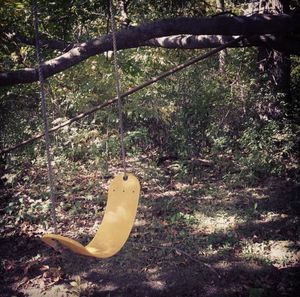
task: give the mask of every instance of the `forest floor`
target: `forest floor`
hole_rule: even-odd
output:
[[[239,176],[232,177],[222,173],[222,169],[210,161],[201,160],[193,172],[184,172],[177,162],[165,162],[160,167],[143,158],[129,162],[129,167],[140,179],[142,190],[137,218],[129,240],[121,251],[111,258],[102,260],[75,255],[67,251],[57,252],[50,249],[39,239],[45,230],[49,231],[49,204],[47,200],[46,173],[39,164],[22,164],[18,173],[6,176],[9,186],[1,190],[0,207],[1,211],[0,280],[0,297],[23,296],[203,296],[239,296],[260,297],[299,296],[300,288],[300,235],[299,219],[300,210],[299,185],[287,179],[270,177],[257,181],[254,186],[244,185]],[[106,192],[111,176],[104,176],[98,168],[86,165],[77,166],[64,164],[56,173],[58,228],[60,233],[86,243],[92,238],[99,225],[105,204]],[[109,171],[112,176],[118,171],[118,164],[110,164]]]

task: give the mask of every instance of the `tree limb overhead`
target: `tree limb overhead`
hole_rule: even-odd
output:
[[[284,14],[280,15],[254,15],[250,17],[239,16],[241,17],[220,16],[212,18],[191,18],[183,17],[161,20],[134,27],[130,27],[117,32],[116,36],[117,40],[117,46],[118,50],[138,47],[151,43],[156,38],[185,34],[196,35],[221,35],[228,36],[243,35],[243,36],[272,34],[277,35],[283,35],[287,32],[292,33],[300,33],[300,23],[297,15],[291,15]],[[112,38],[111,34],[105,35],[80,44],[72,48],[67,52],[55,58],[45,62],[42,66],[45,78],[53,75],[69,68],[85,60],[90,57],[107,51],[112,50]],[[5,86],[23,83],[30,83],[38,80],[37,70],[34,68],[25,68],[25,69],[9,72],[4,72],[0,73],[0,86]]]
[[[215,48],[227,43],[239,37],[239,36],[208,35],[177,35],[175,36],[161,37],[145,41],[142,45],[146,46],[159,47],[173,49],[196,49]],[[293,54],[300,55],[300,40],[285,38],[269,34],[264,35],[260,35],[245,37],[242,42],[237,43],[230,46],[234,48],[241,47],[264,46],[262,47],[272,48],[279,51],[286,52],[289,54]]]
[[[158,47],[172,49],[196,49],[215,48],[225,44],[239,37],[238,36],[208,35],[176,35],[164,37],[154,38],[140,43],[140,46]],[[286,38],[284,39],[274,35],[267,34],[265,35],[259,35],[247,37],[243,39],[243,42],[237,43],[233,43],[230,47],[243,47],[262,46],[271,48],[291,54],[300,55],[300,40]],[[78,44],[69,43],[59,40],[40,39],[40,46],[49,49],[57,50],[63,53],[77,46]],[[35,41],[33,38],[27,37],[15,32],[1,32],[6,36],[8,40],[29,45],[35,46]]]

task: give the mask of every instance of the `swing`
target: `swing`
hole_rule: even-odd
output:
[[[127,175],[126,181],[123,174],[118,174],[112,181],[109,187],[108,194],[107,204],[104,216],[101,224],[95,236],[89,244],[85,246],[74,240],[60,235],[52,234],[45,234],[42,239],[46,243],[54,248],[56,244],[55,240],[59,241],[62,245],[78,254],[100,258],[107,258],[112,256],[118,252],[126,242],[133,225],[135,218],[138,204],[140,189],[139,182],[135,176],[131,174]]]
[[[84,246],[80,243],[70,238],[56,234],[44,234],[41,240],[51,247],[56,248],[58,242],[65,247],[75,253],[98,258],[108,258],[119,252],[127,240],[133,226],[137,210],[140,191],[140,185],[138,179],[132,174],[126,172],[125,152],[124,143],[124,134],[120,85],[116,53],[117,53],[115,31],[115,23],[112,3],[110,0],[111,23],[112,29],[114,60],[114,70],[118,103],[120,131],[120,140],[124,173],[118,175],[111,181],[108,192],[107,206],[100,226],[94,237],[88,245]],[[50,196],[52,204],[52,216],[55,233],[57,233],[55,207],[54,185],[52,175],[49,134],[46,106],[44,87],[44,80],[41,65],[41,59],[39,43],[38,20],[36,1],[33,0],[34,25],[36,40],[36,48],[38,64],[38,70],[40,86],[40,93],[42,101],[42,107],[45,130],[46,153],[47,157],[48,173],[48,178],[50,189]]]

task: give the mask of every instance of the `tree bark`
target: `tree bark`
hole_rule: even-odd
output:
[[[291,104],[290,81],[291,64],[290,59],[290,53],[285,52],[272,49],[264,47],[259,47],[259,54],[258,52],[260,62],[259,67],[260,71],[267,73],[271,86],[275,93],[280,94],[281,99],[282,99],[289,105]],[[289,0],[271,0],[265,1],[259,0],[259,13],[268,14],[272,14],[276,15],[290,12],[289,5]],[[267,108],[269,112],[268,118],[278,117],[278,111],[281,110],[280,115],[283,111],[283,107],[279,106],[281,102],[277,102],[277,104],[274,104],[274,108]],[[290,33],[291,32],[287,31],[276,38],[282,39],[281,43],[284,43],[284,38],[289,38]]]
[[[181,35],[176,35],[151,39],[140,43],[139,46],[159,47],[171,49],[198,49],[215,48],[225,44],[240,36],[214,35],[191,35],[183,34]],[[231,45],[230,47],[248,47],[259,46],[271,49],[275,49],[279,51],[297,55],[300,55],[300,40],[284,39],[274,35],[267,34],[265,35],[254,35],[250,37],[245,37],[241,43]],[[67,43],[62,40],[58,40],[40,39],[40,46],[47,49],[57,50],[63,53],[67,52],[71,49],[76,47],[79,44]],[[33,38],[27,37],[15,32],[0,32],[7,37],[7,42],[15,41],[16,42],[25,44],[35,46],[35,41]]]
[[[254,35],[277,34],[282,35],[287,31],[296,33],[300,33],[300,23],[297,15],[280,15],[276,16],[266,15],[255,15],[250,17],[238,17],[220,16],[212,18],[192,18],[182,17],[178,18],[161,20],[134,27],[126,28],[116,33],[117,41],[117,46],[118,50],[138,47],[157,38],[183,34],[200,35],[222,35],[227,36],[242,35],[247,36]],[[112,37],[110,33],[101,37],[80,44],[71,49],[67,52],[55,58],[45,62],[42,66],[45,78],[65,70],[81,62],[94,55],[112,50]],[[0,73],[0,86],[5,86],[23,83],[31,83],[38,80],[37,70],[34,68],[28,68],[12,72],[4,72]]]

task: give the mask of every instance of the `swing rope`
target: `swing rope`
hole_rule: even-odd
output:
[[[121,153],[122,159],[122,163],[124,174],[124,180],[128,179],[127,178],[126,157],[124,141],[124,133],[123,112],[123,106],[121,92],[121,85],[119,69],[118,63],[117,52],[116,32],[115,15],[115,9],[112,0],[109,1],[109,5],[111,20],[112,37],[113,45],[113,58],[114,66],[115,86],[117,95],[118,107],[119,124]]]
[[[40,91],[39,89],[40,94],[42,109],[42,114],[44,125],[44,134],[46,149],[47,168],[48,182],[49,187],[50,191],[51,207],[51,215],[54,228],[55,232],[57,232],[56,204],[55,189],[54,185],[53,170],[51,162],[52,161],[51,154],[50,150],[51,150],[49,134],[49,127],[48,120],[46,99],[45,92],[45,81],[42,68],[42,64],[43,60],[41,55],[39,37],[39,24],[37,6],[36,0],[32,0],[32,7],[34,22],[35,45],[36,49],[36,56],[38,64],[37,70],[38,70],[39,83]]]

